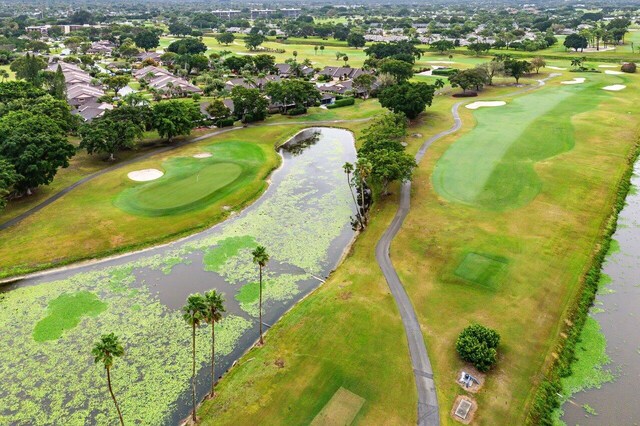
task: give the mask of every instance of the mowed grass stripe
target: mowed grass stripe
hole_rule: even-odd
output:
[[[472,131],[462,137],[448,149],[438,162],[433,174],[434,187],[439,194],[449,200],[491,210],[501,210],[520,207],[531,201],[538,193],[542,184],[533,167],[535,162],[554,156],[571,149],[574,145],[571,117],[594,108],[606,93],[599,89],[600,84],[596,81],[582,85],[554,87],[517,98],[502,107],[480,109],[475,114],[479,124]],[[583,96],[586,90],[592,96]]]

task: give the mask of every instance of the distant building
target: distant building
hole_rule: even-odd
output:
[[[241,12],[240,10],[215,10],[211,12],[211,13],[218,18],[230,20],[235,18],[239,16]]]

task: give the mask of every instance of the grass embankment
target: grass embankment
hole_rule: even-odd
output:
[[[281,160],[273,147],[307,125],[295,123],[308,121],[367,118],[380,108],[376,100],[330,111],[314,108],[309,115],[286,118],[277,116],[268,120],[268,126],[262,125],[241,129],[146,158],[100,176],[80,186],[53,203],[18,224],[0,232],[0,276],[9,276],[83,259],[102,256],[173,239],[223,220],[229,214],[240,209],[259,196],[266,187],[265,179]],[[127,177],[128,172],[150,168],[164,169],[177,161],[193,163],[192,155],[215,148],[217,143],[232,141],[258,146],[265,157],[259,167],[252,172],[250,179],[240,178],[241,185],[232,184],[235,190],[212,194],[207,186],[204,193],[196,191],[202,185],[194,185],[191,189],[166,201],[175,204],[178,197],[186,199],[172,215],[159,216],[141,215],[142,211],[132,207],[131,188],[135,186],[157,189],[157,183],[133,184]],[[60,189],[83,177],[76,172],[71,179],[60,185],[54,179],[54,188]],[[343,126],[353,129],[361,128],[364,123],[351,123]],[[278,117],[287,124],[277,125]],[[175,173],[169,172],[169,179]],[[191,206],[185,211],[185,205]]]
[[[507,100],[507,106],[474,112],[461,108],[464,130],[435,144],[419,168],[414,179],[412,209],[392,247],[392,257],[422,323],[434,369],[443,424],[455,424],[448,414],[456,396],[463,392],[455,381],[462,365],[455,353],[454,345],[457,334],[473,320],[497,329],[502,336],[498,366],[490,373],[482,391],[475,396],[480,406],[475,420],[479,424],[523,424],[535,390],[558,342],[563,318],[582,289],[582,280],[591,263],[594,247],[600,240],[616,197],[617,183],[628,170],[628,154],[635,146],[637,126],[633,118],[639,111],[636,76],[615,76],[603,74],[583,74],[588,83],[567,88],[558,82],[575,76],[567,72],[538,91]],[[621,82],[629,87],[620,92],[604,92],[600,87]],[[486,174],[486,179],[474,181],[468,170]],[[520,122],[520,130],[513,124],[514,119]],[[480,273],[488,267],[488,276]]]
[[[376,202],[369,227],[358,238],[345,261],[325,283],[279,320],[266,336],[266,346],[249,351],[219,384],[217,398],[204,403],[199,412],[203,424],[255,424],[268,418],[270,424],[309,424],[324,408],[341,387],[366,400],[355,419],[359,424],[415,424],[417,412],[417,395],[405,336],[395,304],[382,274],[376,263],[373,248],[396,212],[399,187],[393,189],[395,195]],[[414,122],[409,130],[408,151],[415,153],[427,137],[451,126],[452,120],[449,111],[455,99],[440,96],[429,111]],[[274,363],[280,360],[285,362],[281,369]]]

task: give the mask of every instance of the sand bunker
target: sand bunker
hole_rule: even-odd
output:
[[[212,157],[212,154],[210,153],[199,153],[194,155],[193,154],[193,158],[201,159],[204,158],[208,158]]]
[[[429,63],[447,64],[452,64],[456,63],[453,61],[438,60],[434,61],[425,61]]]
[[[474,110],[479,108],[482,107],[494,107],[506,105],[506,102],[502,101],[478,101],[465,105],[466,108]]]
[[[567,68],[552,66],[547,66],[545,67],[551,69],[556,70],[567,70]]]
[[[624,85],[619,84],[615,85],[607,86],[602,88],[603,90],[612,91],[619,91],[624,89],[627,87]]]
[[[616,68],[619,66],[615,65],[600,65],[597,67],[604,68]]]
[[[606,70],[605,73],[605,74],[614,75],[619,75],[624,74],[623,72],[619,71],[610,70]]]
[[[566,85],[579,84],[583,83],[587,80],[584,78],[575,78],[572,80],[566,81],[562,81],[561,84],[568,84]]]
[[[128,178],[134,181],[142,182],[151,181],[162,177],[164,173],[162,171],[155,169],[145,169],[143,170],[139,170],[128,173]]]

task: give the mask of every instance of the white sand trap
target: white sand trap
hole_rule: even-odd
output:
[[[452,64],[456,63],[453,61],[438,60],[434,61],[425,61],[429,63],[446,64]]]
[[[586,80],[586,78],[574,78],[573,80],[563,81],[562,80],[561,84],[573,85],[571,84],[580,84],[585,82]]]
[[[547,66],[545,67],[551,69],[556,70],[567,70],[567,68],[552,66]]]
[[[602,88],[603,90],[612,91],[619,91],[624,89],[627,87],[624,85],[619,84],[615,85],[607,86]]]
[[[494,107],[507,105],[505,101],[477,101],[472,103],[465,105],[466,108],[474,110],[479,108],[482,107]]]
[[[600,65],[597,67],[604,68],[616,68],[619,66],[615,65]]]
[[[619,75],[624,74],[624,72],[611,70],[607,70],[606,69],[605,74],[614,75]]]
[[[213,156],[212,155],[211,153],[199,153],[194,155],[193,154],[193,158],[201,159],[205,158],[209,158]]]
[[[145,169],[131,172],[127,175],[130,180],[142,182],[151,181],[162,177],[164,173],[162,171],[155,169]]]

